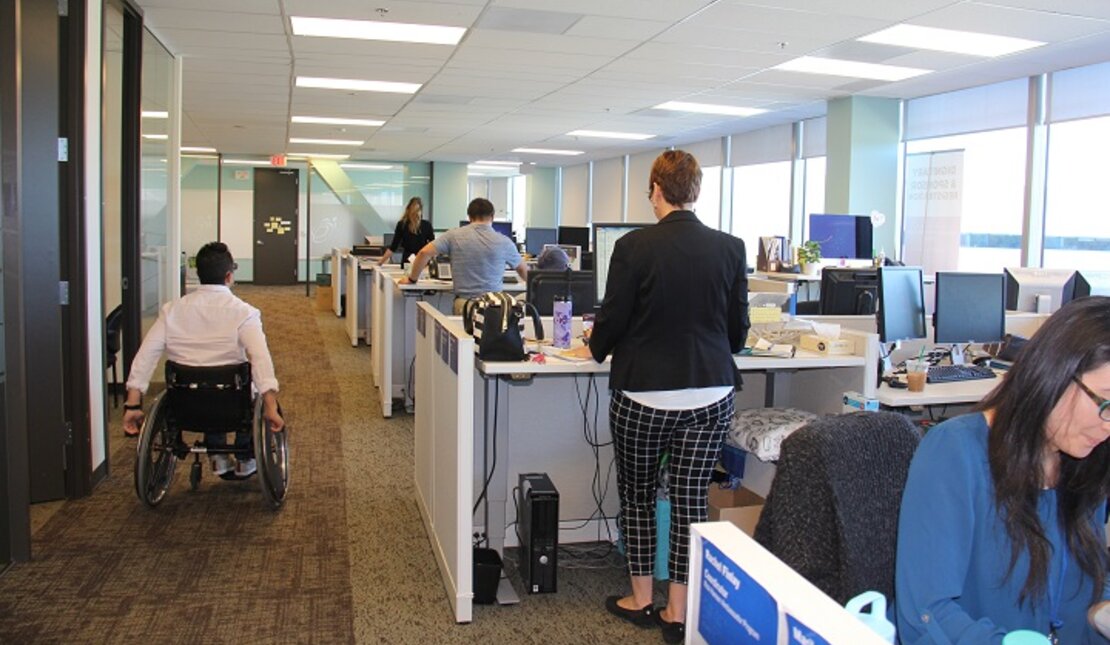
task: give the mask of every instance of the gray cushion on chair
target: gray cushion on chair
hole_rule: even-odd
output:
[[[888,412],[860,412],[819,419],[796,431],[784,441],[776,473],[754,537],[769,550],[840,604],[866,590],[878,590],[891,599],[894,591],[894,568],[899,508],[909,464],[921,436],[904,416]]]

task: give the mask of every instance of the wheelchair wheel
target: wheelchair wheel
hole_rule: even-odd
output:
[[[166,424],[164,392],[155,401],[143,424],[137,448],[137,456],[134,473],[135,488],[139,499],[151,507],[158,505],[163,499],[171,485],[176,466],[177,458],[174,452],[174,441]]]
[[[269,507],[276,510],[282,506],[288,489],[289,481],[288,424],[279,432],[271,432],[267,427],[262,411],[262,402],[260,396],[255,406],[253,434],[256,457],[258,464],[259,483],[265,500]]]

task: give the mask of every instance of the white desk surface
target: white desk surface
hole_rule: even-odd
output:
[[[453,282],[448,280],[442,280],[427,278],[423,278],[415,284],[398,284],[399,280],[407,275],[403,273],[389,273],[388,276],[401,291],[437,291],[448,292],[453,291]],[[517,282],[513,283],[502,283],[502,290],[506,292],[522,292],[526,291],[526,284],[517,277]]]
[[[773,272],[756,272],[751,275],[754,277],[762,277],[767,279],[794,282],[820,282],[821,278],[820,274],[791,273]]]
[[[883,382],[877,391],[877,398],[881,404],[890,407],[902,407],[936,405],[977,403],[1002,382],[1002,376],[1000,372],[998,378],[944,383],[927,383],[923,392],[910,392],[906,389],[895,389]]]
[[[745,371],[812,369],[843,367],[861,367],[866,364],[863,356],[825,356],[799,349],[793,358],[734,356],[734,361],[738,369]],[[493,362],[477,361],[477,366],[481,372],[488,375],[519,374],[531,374],[608,373],[610,369],[609,361],[600,365],[593,360],[581,361],[567,361],[557,357],[547,356],[544,364],[531,361],[513,362]]]

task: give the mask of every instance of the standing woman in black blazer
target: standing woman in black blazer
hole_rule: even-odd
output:
[[[632,595],[608,597],[606,607],[614,615],[645,628],[658,624],[667,643],[681,642],[684,632],[690,522],[706,521],[708,482],[733,413],[736,374],[732,356],[742,348],[749,328],[745,247],[741,239],[707,228],[691,210],[699,195],[702,172],[696,159],[685,151],[671,150],[660,155],[652,166],[648,194],[658,223],[620,237],[612,252],[605,294],[588,346],[595,360],[602,361],[612,352],[610,426],[614,442],[621,509],[620,524],[626,542]],[[652,574],[655,556],[655,492],[661,452],[671,451],[669,489],[671,504],[668,605],[656,612],[653,606]]]
[[[408,203],[403,215],[397,224],[389,253],[383,255],[380,264],[385,265],[399,246],[402,250],[402,266],[413,255],[417,254],[424,246],[435,239],[435,237],[431,223],[422,218],[422,201],[420,197],[412,197]]]

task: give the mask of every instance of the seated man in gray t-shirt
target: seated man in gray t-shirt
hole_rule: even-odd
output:
[[[525,263],[511,240],[493,229],[494,205],[484,198],[476,198],[468,206],[469,225],[449,230],[422,248],[413,262],[410,275],[401,279],[400,284],[412,284],[416,282],[423,270],[437,254],[449,255],[451,259],[451,270],[457,309],[460,301],[486,292],[503,290],[503,273],[508,268],[514,268],[522,280],[526,280],[527,270]]]

